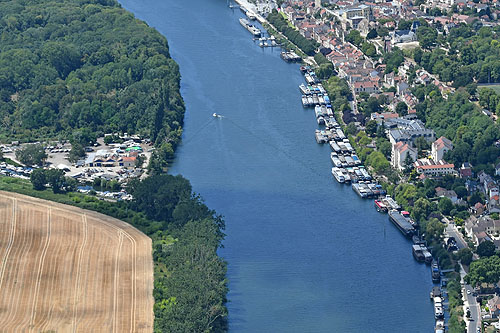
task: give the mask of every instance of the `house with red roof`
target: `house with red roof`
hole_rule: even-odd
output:
[[[379,88],[379,84],[378,82],[374,82],[370,80],[365,80],[363,81],[358,81],[353,83],[354,92],[357,94],[362,93],[360,92],[365,92],[369,94],[375,93],[379,93],[380,89]]]
[[[489,312],[491,316],[491,318],[498,318],[500,315],[500,297],[497,295],[496,294],[493,298],[489,299],[487,304],[488,306]]]
[[[399,117],[399,114],[398,114],[394,112],[386,112],[382,113],[372,113],[370,119],[372,120],[376,120],[378,124],[380,124],[384,121],[390,119],[394,119]]]
[[[391,159],[391,163],[392,167],[401,171],[406,170],[406,161],[409,156],[412,162],[416,160],[418,152],[416,148],[413,148],[406,143],[402,142],[398,142],[392,146]]]
[[[437,162],[443,159],[444,154],[449,151],[453,150],[453,145],[451,141],[442,135],[441,137],[431,144],[431,154],[434,161],[435,162]]]
[[[136,161],[136,157],[134,156],[123,156],[125,157],[121,157],[118,161],[118,164],[119,166],[128,168],[131,167],[135,167]]]
[[[415,162],[414,165],[418,173],[423,174],[428,177],[435,177],[442,176],[447,174],[456,175],[457,173],[454,168],[454,164],[448,163],[442,160],[441,160],[436,163],[432,160],[424,158],[426,159],[420,159]]]

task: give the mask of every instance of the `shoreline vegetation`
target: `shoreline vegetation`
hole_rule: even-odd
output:
[[[385,154],[378,149],[369,148],[365,147],[373,142],[373,138],[369,137],[365,131],[350,130],[344,119],[344,112],[350,113],[349,100],[353,94],[345,81],[332,73],[330,77],[322,82],[331,99],[335,117],[342,129],[346,133],[358,156],[362,161],[381,183],[383,187],[391,196],[395,197],[397,202],[412,200],[415,195],[414,191],[410,191],[405,187],[405,183],[400,183],[398,176],[391,167],[388,159],[390,155],[390,144]],[[462,332],[466,330],[466,324],[464,320],[461,280],[460,274],[455,270],[459,269],[453,263],[459,259],[451,257],[447,251],[442,249],[443,241],[441,237],[445,229],[435,218],[430,221],[422,221],[421,228],[430,235],[426,239],[434,250],[430,253],[442,263],[441,267],[445,269],[452,268],[456,271],[445,274],[449,280],[447,285],[450,317],[448,323],[450,329],[457,332]],[[375,131],[378,137],[376,146],[380,148],[382,142],[390,143],[385,136]],[[414,215],[413,208],[406,204],[404,208]],[[319,53],[314,57],[321,59],[325,57]],[[316,60],[319,69],[322,63]]]
[[[224,220],[207,207],[199,195],[193,192],[189,181],[181,177],[164,174],[181,139],[184,111],[184,103],[180,93],[180,74],[178,66],[170,56],[166,38],[124,9],[114,0],[93,1],[89,0],[43,0],[35,2],[13,1],[0,3],[0,27],[2,34],[0,49],[0,115],[4,124],[0,129],[0,141],[15,140],[30,142],[51,139],[67,139],[75,146],[87,146],[107,132],[121,132],[136,133],[151,139],[155,149],[149,165],[149,176],[142,180],[130,181],[126,190],[136,198],[130,202],[110,202],[75,192],[43,188],[35,191],[30,181],[0,176],[0,189],[15,192],[96,211],[126,221],[152,238],[153,244],[155,316],[154,332],[222,332],[227,330],[226,296],[228,291],[226,276],[226,262],[216,254],[224,237]]]
[[[334,68],[329,68],[332,64],[320,53],[308,55],[313,56],[317,66],[313,67],[329,95],[335,117],[363,162],[381,183],[385,190],[401,204],[419,224],[432,251],[433,257],[437,259],[442,269],[454,271],[446,273],[450,317],[448,322],[450,331],[463,332],[466,328],[459,261],[468,268],[473,252],[467,247],[454,254],[448,253],[444,235],[444,225],[440,222],[440,218],[448,217],[461,227],[470,214],[464,207],[451,205],[448,198],[436,198],[434,189],[440,187],[458,191],[464,189],[464,180],[446,176],[441,179],[419,181],[415,169],[400,174],[390,167],[391,145],[386,135],[375,122],[366,120],[362,117],[353,118],[349,101],[353,100],[351,90],[344,79],[337,77]],[[419,95],[420,104],[416,106],[417,116],[425,121],[429,127],[436,131],[437,137],[445,135],[453,141],[457,148],[445,157],[456,165],[472,161],[475,166],[474,171],[478,173],[483,170],[491,172],[492,164],[499,153],[489,146],[499,135],[498,125],[491,121],[471,100],[477,92],[474,87],[466,86],[447,96],[442,96],[428,89],[422,93],[423,87],[419,85],[412,90]],[[289,36],[299,34],[285,17],[274,11],[269,16],[277,29],[267,30],[272,34]],[[479,105],[495,110],[495,99],[485,95],[497,95],[492,89],[479,90]],[[297,43],[292,43],[286,38],[284,48],[295,50],[307,63],[306,50],[300,49],[299,44],[310,46],[300,42],[300,34]],[[363,97],[359,106],[365,117],[367,110],[371,110],[372,97]],[[476,191],[469,197],[461,195],[469,204],[473,204],[479,195]],[[398,55],[399,49],[383,55],[384,63],[394,55]],[[475,135],[481,126],[487,130],[481,135]],[[360,122],[364,125],[360,130],[353,122]],[[377,110],[371,112],[383,112],[380,104]],[[475,136],[475,140],[463,140],[464,137],[470,138]],[[482,265],[483,261],[479,260],[474,267]],[[417,49],[416,55],[422,54],[423,50]],[[423,55],[433,55],[438,50]],[[419,146],[419,156],[424,148]],[[417,60],[417,56],[410,55]]]

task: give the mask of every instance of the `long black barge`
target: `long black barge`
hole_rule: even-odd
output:
[[[407,237],[410,237],[415,234],[416,230],[411,224],[399,211],[394,210],[389,212],[389,219],[393,224],[397,226],[400,231]]]

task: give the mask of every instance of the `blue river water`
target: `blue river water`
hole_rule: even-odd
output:
[[[347,186],[337,184],[331,176],[330,147],[316,144],[313,133],[317,126],[313,112],[302,108],[298,86],[303,80],[297,65],[282,62],[277,49],[260,49],[237,20],[244,15],[238,10],[228,8],[226,0],[120,0],[121,5],[168,37],[172,57],[179,63],[182,77],[182,93],[187,107],[184,136],[171,172],[182,174],[190,180],[195,191],[201,194],[209,206],[225,216],[227,236],[220,254],[228,261],[228,276],[230,291],[228,295],[229,324],[231,332],[431,332],[434,326],[433,309],[428,295],[432,285],[429,267],[412,259],[410,242],[388,221],[387,215],[377,213],[371,200],[362,200]],[[211,117],[214,112],[225,116],[221,118]]]

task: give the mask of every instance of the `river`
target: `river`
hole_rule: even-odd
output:
[[[416,262],[412,257],[410,244],[388,220],[387,216],[377,213],[371,200],[360,200],[350,187],[337,184],[331,176],[330,148],[315,143],[314,131],[317,127],[313,111],[302,109],[298,87],[303,80],[297,65],[284,63],[279,57],[279,50],[261,49],[252,41],[251,36],[237,21],[243,15],[238,9],[229,9],[225,0],[120,0],[122,6],[164,34],[168,39],[172,56],[179,64],[182,77],[181,91],[187,106],[184,136],[171,172],[182,174],[190,180],[195,191],[204,197],[208,206],[225,216],[227,237],[219,254],[227,260],[229,285],[228,304],[230,332],[431,332],[434,326],[433,309],[428,295],[432,285],[429,267]],[[212,118],[214,111],[225,118]]]

